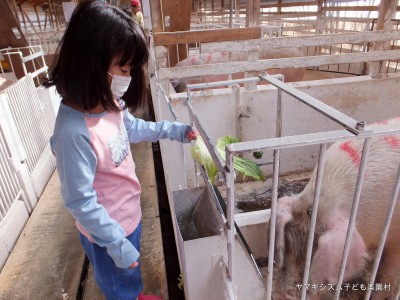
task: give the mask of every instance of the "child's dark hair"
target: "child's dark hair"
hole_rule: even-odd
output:
[[[117,111],[121,109],[115,101],[110,89],[108,78],[108,70],[114,57],[121,56],[120,66],[128,63],[132,66],[131,73],[132,79],[128,90],[123,97],[126,106],[134,110],[144,106],[147,100],[148,87],[146,71],[149,54],[148,42],[142,28],[123,11],[100,1],[82,1],[73,13],[66,31],[57,49],[56,60],[50,70],[49,80],[44,85],[48,87],[55,85],[58,92],[65,101],[79,105],[89,110],[101,103],[106,111]]]

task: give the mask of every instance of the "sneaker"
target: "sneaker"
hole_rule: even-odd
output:
[[[139,300],[161,300],[163,299],[159,296],[155,295],[147,295],[139,294],[138,298],[136,299]]]

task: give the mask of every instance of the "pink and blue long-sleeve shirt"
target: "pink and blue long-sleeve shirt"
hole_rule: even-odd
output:
[[[98,114],[90,114],[81,112],[61,103],[57,117],[54,132],[50,140],[51,148],[56,157],[57,167],[61,185],[61,193],[66,207],[75,218],[79,231],[89,239],[100,246],[105,247],[117,266],[125,269],[138,259],[139,254],[136,248],[126,239],[137,227],[141,219],[141,212],[140,201],[141,187],[135,172],[135,164],[132,158],[129,144],[144,141],[152,142],[167,138],[181,142],[189,142],[186,136],[191,127],[178,122],[148,122],[134,117],[126,110],[119,112],[105,112]]]

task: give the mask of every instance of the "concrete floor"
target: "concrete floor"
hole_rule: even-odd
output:
[[[60,186],[57,171],[50,179],[46,188],[25,227],[18,241],[0,275],[0,299],[8,300],[27,299],[33,300],[54,299],[67,299],[100,300],[104,298],[95,283],[90,268],[86,278],[81,278],[85,260],[85,256],[79,242],[78,232],[72,218],[64,207],[59,190]],[[143,227],[142,232],[141,256],[140,260],[144,285],[144,294],[158,294],[164,299],[168,299],[168,292],[158,207],[157,187],[155,177],[151,143],[139,143],[131,147],[136,166],[137,175],[142,185],[142,206],[143,214],[142,223]],[[80,282],[83,282],[82,288],[80,290]]]

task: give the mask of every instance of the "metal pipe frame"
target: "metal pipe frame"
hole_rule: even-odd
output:
[[[339,124],[355,134],[359,134],[363,129],[363,123],[358,122],[346,115],[333,108],[314,98],[309,95],[302,92],[284,83],[270,75],[266,74],[260,76],[260,78],[270,83],[281,90],[288,94],[317,111]]]
[[[268,269],[267,288],[266,293],[267,291],[267,299],[272,299],[273,270],[274,264],[274,255],[275,241],[276,221],[277,207],[276,209],[277,204],[278,192],[279,172],[280,166],[280,150],[274,150],[273,161],[274,168],[273,169],[273,180],[272,189],[271,210],[270,233],[270,237],[268,261]]]
[[[229,85],[227,86],[243,83],[256,82],[260,81],[260,77],[249,77],[247,78],[239,79],[235,79],[223,81],[208,82],[204,83],[192,84],[188,84],[186,85],[188,94],[188,98],[189,98],[190,92],[192,89],[199,88],[206,88],[222,86]]]
[[[311,218],[309,234],[307,246],[306,259],[303,278],[303,286],[305,286],[308,282],[310,267],[311,266],[312,252],[316,223],[320,192],[321,188],[324,166],[324,162],[327,145],[328,144],[324,143],[320,145],[320,152],[318,162],[314,194],[313,197],[313,202]],[[307,289],[302,289],[301,300],[305,300],[306,298]]]
[[[306,134],[291,136],[286,136],[278,138],[272,138],[229,144],[226,146],[229,151],[238,154],[250,153],[261,150],[270,150],[294,148],[304,146],[314,145],[324,143],[330,143],[355,138],[364,138],[382,135],[396,134],[400,133],[400,129],[388,129],[390,130],[366,131],[356,136],[348,131],[346,130],[339,130]]]
[[[234,182],[235,178],[234,163],[234,154],[226,150],[225,153],[227,166],[226,181],[227,193],[226,191],[227,205],[227,221],[228,219],[227,228],[227,236],[228,244],[227,242],[228,258],[228,262],[229,278],[233,285],[235,284],[236,274],[234,259],[235,255],[235,225],[234,227],[235,222],[234,217],[235,213]]]
[[[303,284],[307,283],[311,261],[312,248],[318,204],[323,171],[323,163],[327,144],[338,141],[349,139],[365,138],[362,156],[359,169],[356,187],[350,219],[344,247],[344,252],[338,284],[342,283],[345,268],[347,260],[352,233],[354,228],[356,215],[358,207],[365,170],[367,162],[368,152],[371,137],[392,134],[400,134],[400,129],[391,130],[366,131],[360,135],[356,136],[345,130],[334,131],[322,133],[306,134],[297,136],[276,138],[271,139],[231,144],[226,146],[226,155],[232,156],[243,153],[266,149],[274,151],[274,161],[273,184],[271,208],[270,235],[268,270],[269,275],[267,281],[267,299],[271,299],[272,291],[272,281],[274,254],[275,230],[276,216],[277,184],[279,175],[276,171],[279,166],[279,150],[318,144],[320,144],[320,151],[318,167],[310,229],[311,235],[308,241],[305,273],[303,279]],[[384,231],[379,246],[374,263],[374,268],[378,268],[380,255],[379,251],[382,251],[398,194],[400,187],[400,165],[396,181],[393,191]],[[234,185],[229,190],[229,202],[234,202]],[[306,289],[303,289],[301,300],[306,299]],[[336,291],[335,299],[339,299],[340,289]],[[227,170],[231,169],[230,163],[227,163]],[[372,283],[375,278],[371,278]]]
[[[369,149],[371,138],[366,138],[364,142],[360,165],[356,184],[356,188],[351,211],[349,225],[348,225],[346,237],[341,264],[338,280],[338,286],[340,287],[343,281],[345,269],[350,248],[350,245],[354,227],[355,225],[355,220],[358,209],[359,202],[366,168]],[[337,288],[335,292],[335,299],[338,300],[340,295],[340,288]]]
[[[323,173],[323,165],[327,144],[350,139],[365,138],[364,144],[349,223],[339,277],[338,284],[342,283],[343,277],[348,255],[351,238],[356,216],[367,160],[369,146],[371,137],[392,134],[400,134],[400,129],[383,129],[372,131],[364,130],[365,122],[359,122],[334,109],[314,98],[287,85],[270,75],[266,74],[259,77],[269,82],[278,88],[278,98],[276,131],[277,137],[273,138],[228,144],[225,149],[225,162],[221,157],[215,147],[211,142],[207,133],[193,109],[190,97],[192,88],[208,87],[222,85],[229,85],[252,81],[254,78],[236,81],[234,80],[192,85],[188,85],[188,97],[186,101],[190,117],[203,139],[211,156],[219,171],[226,176],[227,200],[227,245],[228,255],[226,285],[232,287],[231,292],[235,290],[236,273],[234,260],[235,254],[235,223],[234,218],[235,210],[235,181],[234,156],[261,150],[269,150],[274,152],[273,169],[273,184],[272,193],[268,268],[267,291],[267,298],[272,299],[273,267],[276,220],[276,210],[279,180],[280,150],[313,145],[320,145],[320,152],[317,171],[310,228],[311,233],[308,241],[306,259],[306,264],[303,282],[307,283],[309,274],[312,256],[313,234],[315,230],[320,191]],[[282,137],[282,129],[281,92],[285,92],[344,127],[342,130],[322,132]],[[391,204],[388,215],[392,214],[400,183],[399,177],[393,192]],[[303,290],[301,299],[305,299],[307,290]],[[341,292],[339,288],[335,296],[337,300]],[[386,237],[382,237],[380,248],[383,244]],[[385,225],[385,230],[388,230],[389,223]],[[236,296],[230,294],[230,298]]]
[[[389,206],[387,214],[385,221],[384,228],[378,248],[376,252],[376,256],[375,257],[370,279],[369,284],[374,284],[379,265],[380,260],[383,252],[384,245],[389,229],[393,214],[399,193],[400,187],[400,163],[399,165],[397,175]],[[366,294],[364,300],[370,299],[371,292],[373,291],[368,289]],[[396,295],[394,299],[398,299],[400,295]],[[400,287],[397,287],[399,290],[398,292],[400,293]]]

